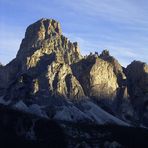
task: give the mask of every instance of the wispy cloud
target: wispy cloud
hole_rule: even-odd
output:
[[[119,22],[126,23],[134,25],[136,23],[140,24],[147,25],[148,21],[145,17],[146,15],[147,17],[147,10],[142,7],[139,7],[139,6],[136,0],[135,1],[129,0],[102,0],[104,1],[100,0],[82,0],[84,1],[78,0],[73,1],[65,0],[64,0],[65,4],[72,8],[75,12],[88,15],[93,17],[94,16],[100,18],[98,17],[102,17],[104,19],[115,21]],[[94,19],[96,19],[95,17]]]
[[[109,49],[110,53],[116,58],[117,58],[122,65],[125,66],[129,64],[134,60],[140,60],[146,62],[148,62],[148,55],[146,54],[148,50],[141,45],[141,42],[133,42],[123,41],[115,37],[113,41],[112,38],[108,38],[108,40],[91,40],[91,38],[87,38],[86,40],[82,34],[82,37],[81,37],[76,34],[72,33],[72,34],[65,33],[65,35],[69,37],[72,41],[78,41],[79,45],[81,49],[81,51],[83,55],[87,55],[91,52],[95,52],[96,50],[99,54],[100,53],[105,49]],[[144,38],[142,39],[145,41],[147,38],[144,40]],[[104,37],[105,39],[105,36]]]

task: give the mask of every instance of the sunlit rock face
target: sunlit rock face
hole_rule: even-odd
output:
[[[113,66],[105,61],[102,60],[98,58],[97,59],[96,57],[95,62],[91,69],[90,74],[90,96],[95,96],[102,98],[102,97],[105,98],[112,98],[116,96],[116,91],[118,87],[117,78],[113,70]]]
[[[118,87],[117,78],[114,72],[113,65],[104,60],[94,55],[89,55],[87,58],[82,60],[76,64],[73,65],[73,71],[75,75],[80,82],[84,90],[85,94],[89,96],[89,97],[104,98],[108,98],[112,99],[116,97],[116,92]]]
[[[104,50],[100,55],[99,57],[104,60],[111,64],[113,66],[113,70],[117,78],[118,86],[119,86],[118,88],[118,92],[117,96],[120,98],[125,98],[126,100],[129,96],[127,91],[126,78],[124,71],[124,69],[116,59],[112,56],[110,54],[108,50]]]
[[[99,57],[105,61],[106,61],[112,65],[113,67],[114,73],[116,74],[119,86],[122,86],[123,85],[123,81],[127,78],[126,77],[123,71],[123,68],[116,59],[112,56],[110,54],[108,50],[104,50],[100,55]]]
[[[81,57],[78,45],[77,43],[73,43],[71,42],[64,36],[62,34],[61,28],[59,22],[57,22],[54,20],[44,19],[42,19],[37,22],[33,24],[28,27],[25,34],[25,38],[23,39],[21,44],[20,49],[17,54],[17,58],[21,60],[23,68],[22,66],[22,69],[23,71],[30,68],[36,67],[37,65],[44,56],[47,56],[53,53],[53,51],[56,55],[57,61],[63,62],[67,64],[71,64],[79,60]]]

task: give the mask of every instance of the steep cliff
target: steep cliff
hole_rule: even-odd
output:
[[[116,94],[118,86],[117,78],[114,72],[114,68],[113,68],[112,64],[109,63],[94,55],[89,55],[89,56],[84,59],[83,59],[77,63],[72,65],[73,72],[74,74],[80,82],[83,88],[86,95],[90,97],[95,97],[100,99],[104,98],[108,99],[108,98],[112,99],[116,97]]]
[[[27,76],[32,78],[31,82],[29,82],[30,93],[32,97],[38,97],[41,93],[43,98],[48,97],[53,95],[62,96],[66,98],[76,99],[80,98],[84,96],[83,90],[81,86],[77,80],[73,75],[70,66],[70,64],[74,63],[81,59],[82,57],[79,52],[79,48],[77,43],[70,42],[67,38],[63,36],[61,31],[60,24],[54,20],[42,19],[28,27],[25,34],[25,38],[23,39],[19,50],[15,59],[5,67],[1,69],[0,73],[1,83],[3,88],[6,84],[8,88],[7,90],[7,94],[5,98],[9,99],[18,98],[23,99],[15,95],[23,89],[19,85],[25,85],[23,80],[19,80],[22,75],[26,74]],[[14,85],[8,85],[12,80]],[[28,97],[28,92],[24,90],[27,94]],[[23,95],[20,93],[21,97]],[[24,93],[24,98],[26,95]]]
[[[49,55],[54,52],[56,53],[57,61],[64,62],[69,65],[79,60],[81,57],[78,45],[77,43],[73,43],[69,41],[66,37],[62,35],[62,31],[59,22],[56,21],[51,19],[42,19],[33,24],[28,27],[25,34],[25,38],[23,39],[19,50],[17,54],[17,59],[20,59],[23,67],[22,66],[22,70],[25,70],[36,66],[40,60],[45,55]]]
[[[142,122],[148,125],[148,91],[148,65],[146,63],[138,61],[134,61],[129,65],[128,65],[126,69],[127,81],[127,86],[130,97],[131,102],[135,110],[135,113],[139,122]]]

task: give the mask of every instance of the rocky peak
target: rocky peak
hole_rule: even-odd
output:
[[[131,97],[135,98],[136,97],[140,97],[144,95],[148,95],[148,65],[146,63],[138,61],[134,61],[129,65],[127,66],[126,71],[127,78],[128,84],[128,89],[131,96]]]
[[[28,52],[28,49],[29,50],[33,50],[33,48],[41,48],[43,45],[42,41],[47,40],[47,39],[51,41],[53,39],[54,39],[62,34],[61,28],[59,22],[56,21],[52,19],[42,19],[28,26],[26,30],[25,37],[22,41],[19,52],[18,52],[17,56],[19,56],[23,53]],[[32,51],[29,51],[30,52]]]
[[[102,59],[98,57],[94,54],[90,54],[90,55],[80,61],[72,66],[73,72],[81,84],[83,88],[86,95],[90,97],[93,97],[101,99],[105,98],[105,99],[109,98],[111,99],[115,98],[116,94],[116,91],[118,87],[117,78],[114,72],[113,65]]]
[[[30,25],[27,29],[25,34],[25,38],[29,38],[33,36],[34,38],[34,34],[35,36],[36,34],[39,39],[43,39],[48,38],[51,34],[52,33],[62,34],[62,29],[61,31],[60,23],[52,19],[44,19],[44,18]]]
[[[113,65],[115,74],[116,74],[118,81],[119,86],[123,86],[121,85],[125,82],[123,82],[126,78],[126,77],[123,71],[123,68],[118,61],[119,60],[117,60],[112,56],[110,54],[108,50],[103,50],[99,57],[104,60],[108,62]]]
[[[62,29],[61,31],[60,23],[52,19],[42,19],[33,24],[28,27],[25,34],[25,38],[27,39],[31,39],[33,38],[37,40],[42,40],[50,38],[53,36],[60,35],[62,34]]]
[[[38,65],[37,64],[44,55],[49,55],[54,52],[56,55],[58,61],[62,62],[62,61],[68,64],[71,64],[77,61],[82,57],[80,54],[80,50],[77,42],[71,43],[66,37],[62,35],[62,31],[59,22],[56,21],[52,19],[41,19],[28,27],[25,34],[25,38],[22,41],[20,48],[17,54],[17,58],[22,64],[22,69],[23,71],[27,69],[28,69],[28,63],[33,65],[34,66]]]
[[[105,49],[105,51],[104,49],[100,55],[100,57],[106,57],[110,56],[109,50]]]

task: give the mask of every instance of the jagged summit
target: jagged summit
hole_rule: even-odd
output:
[[[110,56],[109,50],[105,49],[105,51],[104,49],[100,55],[100,57],[105,57],[106,55],[106,57],[109,56]]]
[[[61,27],[59,22],[53,19],[47,19],[43,18],[34,23],[28,26],[25,34],[25,38],[35,37],[35,35],[37,35],[36,37],[41,40],[49,38],[53,33],[54,36],[54,32],[56,35],[56,33],[58,34],[62,34],[62,32]]]
[[[28,50],[26,49],[24,48],[39,48],[37,47],[42,46],[41,43],[43,40],[50,39],[50,40],[57,37],[58,36],[62,34],[61,28],[59,23],[56,21],[52,19],[40,19],[40,20],[28,26],[26,30],[25,37],[22,41],[21,45],[20,46],[20,50],[19,50],[17,55],[19,56],[20,55],[22,50]]]
[[[36,37],[37,40],[41,40],[49,38],[53,35],[53,36],[57,34],[60,35],[62,34],[62,29],[61,31],[60,23],[56,21],[53,19],[42,19],[30,25],[27,29],[25,34],[25,38],[29,38],[33,37],[34,38]]]
[[[82,56],[80,55],[80,51],[77,42],[71,43],[66,37],[62,35],[61,26],[60,28],[60,23],[52,19],[42,19],[38,21],[29,26],[26,30],[25,37],[22,41],[20,48],[17,54],[17,59],[19,59],[21,61],[26,62],[21,64],[25,65],[24,66],[23,65],[24,69],[26,64],[31,62],[29,57],[31,57],[31,56],[35,57],[34,62],[38,62],[38,61],[42,56],[46,54],[49,55],[54,52],[57,60],[62,62],[62,61],[68,64],[70,64],[78,61]],[[34,64],[36,63],[31,63]]]

